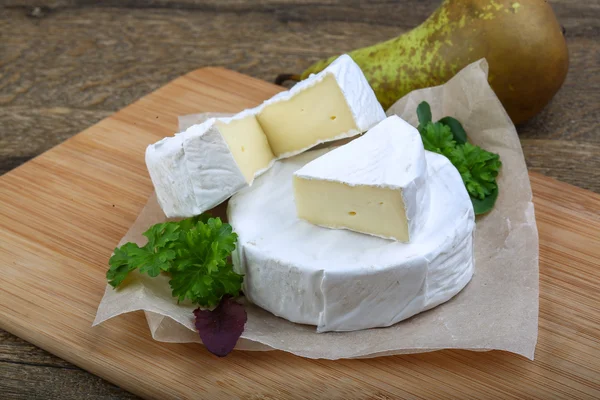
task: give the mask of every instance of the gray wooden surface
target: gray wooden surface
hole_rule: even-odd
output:
[[[386,0],[370,1],[336,0],[107,0],[103,1],[77,0],[0,0],[0,174],[14,168],[180,75],[203,66],[219,65],[270,81],[280,72],[299,72],[318,59],[393,37],[415,26],[427,17],[440,3],[435,0]],[[572,184],[600,193],[600,0],[550,0],[560,22],[565,28],[572,63],[566,83],[550,105],[536,118],[518,127],[529,168]],[[0,331],[0,399],[128,399],[134,396],[5,332]]]

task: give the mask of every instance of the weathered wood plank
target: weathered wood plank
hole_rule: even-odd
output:
[[[63,360],[5,331],[0,328],[0,394],[2,399],[60,399],[64,400],[88,398],[93,399],[136,399],[137,397]]]
[[[0,330],[0,365],[13,363],[14,364],[33,365],[41,367],[65,368],[78,369],[71,364],[45,351],[40,349],[33,345],[1,329]]]
[[[120,399],[138,399],[138,397],[123,390],[95,376],[77,368],[57,368],[15,363],[8,363],[0,362],[0,393],[3,400],[37,399],[42,400],[75,400],[88,399],[97,400]]]
[[[59,399],[63,400],[78,399],[136,399],[137,397],[31,344],[5,331],[0,328],[0,399],[41,399],[48,400]]]

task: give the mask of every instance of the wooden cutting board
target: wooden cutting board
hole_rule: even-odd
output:
[[[164,344],[152,341],[142,312],[119,317],[95,328],[90,327],[103,292],[108,258],[147,200],[152,188],[144,163],[145,146],[174,132],[178,115],[204,111],[235,112],[258,104],[282,88],[224,69],[208,68],[191,72],[0,178],[0,327],[130,391],[146,398],[241,398],[245,399],[320,398],[326,399],[459,398],[600,398],[600,195],[531,173],[540,239],[540,329],[535,362],[504,352],[447,351],[372,359],[331,361],[303,359],[283,352],[234,352],[223,360],[211,355],[199,344]]]

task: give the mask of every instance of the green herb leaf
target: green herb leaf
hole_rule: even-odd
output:
[[[456,143],[453,138],[451,131],[449,127],[440,123],[435,123],[429,122],[423,127],[421,127],[420,131],[424,147],[427,150],[448,156],[455,147]]]
[[[472,202],[475,214],[478,215],[484,214],[492,210],[494,206],[498,196],[498,188],[495,188],[491,193],[482,200],[474,197],[470,197]]]
[[[419,127],[423,126],[423,127],[432,121],[432,117],[431,110],[429,105],[425,100],[418,105],[417,110],[417,114],[419,122]]]
[[[153,277],[159,275],[161,271],[168,271],[172,261],[176,256],[174,249],[174,243],[179,236],[177,223],[170,222],[168,223],[157,224],[153,226],[143,234],[148,238],[147,244],[141,248],[136,245],[129,243],[123,246],[127,251],[125,260],[118,259],[122,261],[126,261],[130,270],[138,268],[141,273],[146,273]],[[112,258],[109,262],[112,268],[115,264]]]
[[[471,197],[482,200],[487,196],[491,195],[492,191],[497,189],[496,179],[501,165],[498,155],[482,149],[467,142],[463,145],[458,145],[449,153],[448,157],[458,170]]]
[[[177,259],[170,271],[172,277],[170,284],[173,291],[173,296],[181,301],[188,299],[195,303],[207,307],[211,307],[217,304],[223,295],[228,294],[235,296],[239,294],[243,277],[233,271],[233,266],[228,262],[228,258],[234,249],[237,237],[229,224],[224,224],[219,218],[211,218],[205,223],[199,221],[194,229],[189,230],[183,237],[186,246],[179,249]]]
[[[458,170],[469,194],[476,214],[481,214],[489,211],[494,205],[498,195],[497,176],[502,164],[498,155],[484,150],[467,142],[467,135],[461,123],[453,117],[445,117],[435,123],[431,123],[431,111],[428,102],[421,102],[417,109],[417,115],[420,123],[418,127],[425,149],[446,156]]]
[[[147,245],[140,247],[134,243],[127,243],[116,250],[109,262],[110,268],[106,276],[113,288],[122,283],[128,273],[136,269],[153,277],[165,271],[171,275],[170,283],[174,296],[181,301],[187,299],[203,307],[216,306],[224,295],[236,296],[240,293],[243,277],[233,271],[233,266],[228,262],[228,258],[235,249],[237,238],[230,225],[222,222],[219,218],[210,218],[207,214],[174,222],[158,223],[143,234],[148,238]]]
[[[218,304],[224,295],[238,296],[241,290],[241,285],[243,280],[242,276],[234,272],[232,264],[228,263],[209,273],[206,265],[191,264],[180,270],[172,270],[170,284],[173,295],[180,301],[187,299],[191,300],[194,304],[198,304],[204,307],[212,307]]]
[[[454,140],[457,144],[463,144],[467,142],[467,135],[462,125],[459,121],[452,117],[447,116],[439,120],[438,122],[443,124],[449,127],[452,133]]]
[[[179,236],[177,231],[179,228],[179,224],[176,222],[169,222],[165,223],[160,223],[154,225],[149,229],[142,234],[147,237],[148,241],[145,247],[157,251],[168,246],[169,243],[177,240]]]
[[[114,255],[109,259],[110,268],[107,272],[106,276],[109,284],[114,287],[120,285],[130,272],[138,267],[130,262],[131,253],[139,249],[138,245],[134,243],[126,243],[126,244],[114,250]]]

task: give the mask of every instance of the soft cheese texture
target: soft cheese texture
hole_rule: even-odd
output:
[[[217,120],[215,124],[219,131],[222,135],[238,167],[249,184],[253,181],[256,174],[268,168],[275,158],[268,141],[259,123],[253,114],[244,118],[235,119],[228,121]]]
[[[409,124],[396,116],[391,116],[378,124],[363,136],[320,157],[309,163],[294,174],[294,193],[298,216],[312,223],[326,227],[348,229],[377,236],[408,242],[424,224],[428,214],[429,202],[425,153],[419,132]]]
[[[428,219],[409,244],[397,242],[345,230],[335,230],[320,227],[297,218],[292,191],[292,175],[299,169],[328,150],[310,151],[289,160],[276,162],[270,170],[256,180],[253,186],[243,190],[231,198],[228,209],[229,220],[239,237],[233,260],[237,270],[245,274],[244,292],[249,300],[276,315],[297,323],[316,325],[319,332],[332,331],[346,331],[388,326],[447,301],[459,292],[471,279],[473,272],[473,252],[472,241],[475,224],[471,203],[458,172],[445,157],[426,151],[428,178],[430,189],[430,211]]]
[[[333,74],[328,74],[319,83],[307,88],[288,100],[275,103],[264,108],[257,117],[267,136],[273,152],[278,156],[295,153],[299,149],[311,148],[316,143],[327,141],[333,137],[337,137],[342,133],[359,133],[359,129],[341,90]]]
[[[148,147],[146,154],[146,163],[162,209],[168,217],[185,217],[199,214],[217,205],[242,188],[252,184],[254,178],[269,168],[276,159],[286,158],[301,153],[318,144],[354,136],[367,130],[385,118],[385,114],[361,70],[348,55],[343,55],[321,72],[297,84],[288,91],[280,93],[255,108],[246,110],[230,118],[210,119],[175,136],[164,139]]]

